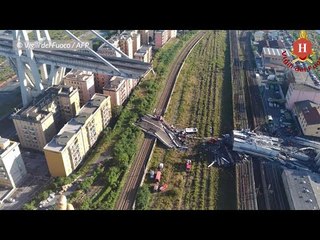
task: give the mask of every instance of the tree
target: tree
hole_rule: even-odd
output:
[[[136,209],[139,210],[147,210],[148,208],[149,202],[151,198],[151,194],[147,185],[143,185],[143,186],[139,188],[137,195],[136,202]]]
[[[116,118],[119,116],[123,108],[122,106],[116,106],[112,108],[112,116]]]

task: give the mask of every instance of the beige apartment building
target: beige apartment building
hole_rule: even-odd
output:
[[[127,99],[128,95],[125,81],[123,78],[115,76],[113,76],[106,84],[103,89],[103,94],[106,96],[110,96],[111,98],[111,103],[112,107],[118,106],[122,105],[125,100]]]
[[[20,110],[12,115],[12,118],[22,147],[43,151],[43,147],[48,143],[57,132],[58,129],[66,122],[79,113],[80,107],[80,103],[78,90],[67,86],[56,86],[49,88],[40,96],[36,99],[34,104]]]
[[[135,59],[145,62],[150,63],[152,58],[152,46],[143,45],[143,46],[139,49],[138,50],[134,55],[134,59]]]
[[[140,33],[137,32],[139,31],[132,31],[131,34],[133,42],[133,55],[136,51],[137,53],[138,48],[139,50],[141,46],[141,37]]]
[[[88,102],[82,107],[78,116],[70,120],[48,144],[44,147],[44,151],[49,170],[52,176],[67,176],[73,172],[79,165],[86,155],[90,148],[92,148],[97,140],[99,135],[108,124],[111,118],[111,104],[110,97],[105,97],[104,95],[96,93],[89,102]]]
[[[65,85],[75,87],[73,88],[78,88],[80,99],[80,103],[82,107],[87,101],[91,99],[95,92],[94,76],[92,72],[86,71],[77,70],[73,69],[73,70],[66,74],[63,80]]]
[[[110,96],[111,98],[111,103],[113,107],[122,105],[124,101],[128,98],[133,89],[137,84],[138,83],[138,79],[130,79],[122,78],[117,76],[113,76],[106,84],[103,89],[103,94],[106,96]]]
[[[320,105],[308,100],[297,102],[294,105],[294,112],[296,115],[298,119],[299,123],[304,135],[311,136],[320,137]]]

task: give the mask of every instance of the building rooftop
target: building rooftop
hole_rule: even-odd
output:
[[[287,169],[283,170],[283,178],[285,178],[286,186],[289,193],[288,199],[290,197],[296,210],[319,210],[320,182],[320,176],[317,174],[311,173],[307,171]]]
[[[81,129],[82,125],[83,124],[79,124],[75,119],[71,119],[68,123],[64,125],[64,126],[59,132],[44,148],[44,149],[54,151],[62,151],[74,134],[75,134]]]
[[[13,118],[20,119],[22,119],[34,122],[40,122],[48,116],[52,114],[52,113],[40,109],[40,106],[29,106],[28,108],[22,109],[18,112],[14,114],[13,113]]]
[[[119,88],[124,82],[124,78],[118,77],[119,76],[114,76],[110,79],[111,80],[107,82],[104,87],[105,90],[117,91]]]
[[[14,144],[18,144],[17,142],[11,141],[8,139],[0,137],[0,157],[3,157],[2,154],[8,151]]]
[[[288,76],[288,80],[289,78],[290,82],[295,83],[295,89],[306,91],[311,91],[320,90],[320,87],[315,85],[314,81],[311,78],[309,73],[307,72],[303,72],[291,70]]]
[[[264,47],[263,49],[263,53],[264,55],[275,56],[282,56],[282,52],[285,51],[287,52],[287,55],[289,55],[288,50],[285,49],[273,48]]]
[[[303,101],[295,102],[295,104],[294,104],[299,114],[302,113],[308,125],[320,124],[320,114],[318,109],[319,107],[320,106],[311,101],[307,100]]]
[[[150,51],[151,46],[144,45],[142,46],[141,47],[141,48],[137,50],[137,52],[133,55],[138,56],[143,56],[149,51]]]
[[[93,74],[92,72],[79,70],[73,69],[73,70],[66,74],[64,78],[65,79],[69,79],[75,81],[80,81],[84,82],[89,80],[88,79],[93,76]]]
[[[74,118],[73,118],[67,123],[64,126],[59,132],[44,148],[44,149],[54,151],[62,151],[74,134],[76,134],[81,128],[86,121],[98,108],[101,104],[103,100],[109,98],[101,94],[96,93],[80,110],[79,115]]]
[[[9,139],[0,137],[0,156],[5,150],[6,152],[6,150],[10,145],[10,141]]]
[[[283,48],[285,47],[283,42],[280,40],[269,40],[269,44],[270,48]]]
[[[73,94],[79,90],[72,87],[67,86],[63,86],[59,85],[61,86],[54,86],[47,89],[41,94],[37,97],[35,99],[30,105],[21,109],[17,112],[13,114],[12,113],[12,118],[18,119],[22,119],[35,122],[39,122],[47,116],[53,113],[46,111],[46,106],[47,106],[54,101],[56,96],[62,96],[60,97],[68,96],[71,94]]]

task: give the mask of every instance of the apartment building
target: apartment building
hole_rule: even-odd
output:
[[[67,86],[56,86],[49,88],[41,95],[29,106],[20,110],[12,115],[12,118],[22,147],[43,151],[43,147],[48,143],[57,132],[63,124],[79,113],[80,107],[80,103],[78,90]]]
[[[111,56],[120,57],[121,55],[116,51],[108,45],[104,43],[98,48],[97,53],[102,54],[100,55]],[[118,49],[121,50],[119,46],[119,35],[113,35],[108,41],[113,47]]]
[[[133,47],[133,40],[130,33],[128,32],[124,32],[120,35],[119,40],[119,46],[122,52],[124,52],[128,57],[132,59],[133,57],[133,52],[134,54]]]
[[[138,84],[138,79],[132,79],[122,78],[117,76],[113,76],[106,84],[103,89],[103,93],[105,96],[109,96],[111,97],[111,101],[112,107],[122,105],[123,103],[128,97],[132,91],[134,87]]]
[[[150,63],[152,58],[152,47],[147,45],[142,45],[140,49],[138,49],[137,53],[136,51],[134,55],[134,59],[135,59],[145,62]]]
[[[136,53],[141,46],[141,36],[138,32],[137,34],[137,31],[132,31],[131,34],[133,42],[133,54]]]
[[[126,85],[126,80],[123,78],[115,76],[113,76],[106,84],[103,89],[103,94],[106,96],[110,96],[111,100],[111,103],[112,107],[119,106],[123,104],[123,103],[127,98],[129,94],[128,93]]]
[[[99,135],[108,124],[111,118],[111,104],[110,97],[105,97],[104,95],[95,93],[90,101],[89,101],[82,107],[78,116],[70,120],[48,144],[44,147],[44,151],[50,174],[55,177],[58,176],[67,176],[73,172],[79,165],[86,155],[90,148],[92,148],[97,140]]]
[[[82,106],[88,101],[91,99],[95,92],[94,76],[92,72],[73,69],[73,70],[66,74],[63,80],[65,85],[70,86],[71,86],[78,89],[79,93],[80,101],[80,105]]]
[[[167,30],[168,32],[168,40],[172,38],[176,38],[177,34],[177,30]]]
[[[315,102],[316,104],[320,104],[320,88],[314,84],[308,72],[303,72],[291,71],[287,73],[288,82],[289,80],[289,83],[290,81],[288,90],[286,94],[286,107],[291,110],[294,106],[294,103],[297,102],[307,100]]]
[[[110,80],[113,76],[112,75],[100,74],[95,74],[94,76],[95,88],[95,92],[98,93],[103,93],[103,89],[104,87]]]
[[[154,32],[155,38],[155,49],[159,49],[160,48],[169,40],[168,35],[168,31],[170,30],[158,30]]]
[[[148,30],[139,30],[138,32],[140,33],[141,37],[141,44],[144,45],[149,45],[150,41],[149,35],[150,37],[150,31]]]
[[[320,137],[320,105],[308,100],[297,102],[294,105],[294,112],[296,115],[304,135],[311,136]]]
[[[18,184],[22,182],[27,173],[21,154],[19,147],[19,143],[10,140],[5,138],[0,138],[0,185],[15,188]]]

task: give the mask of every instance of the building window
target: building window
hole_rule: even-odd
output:
[[[305,133],[306,129],[306,128],[304,128],[303,130]]]
[[[317,132],[316,130],[315,134],[319,134],[318,130]]]
[[[317,130],[320,130],[320,127],[318,127]]]

